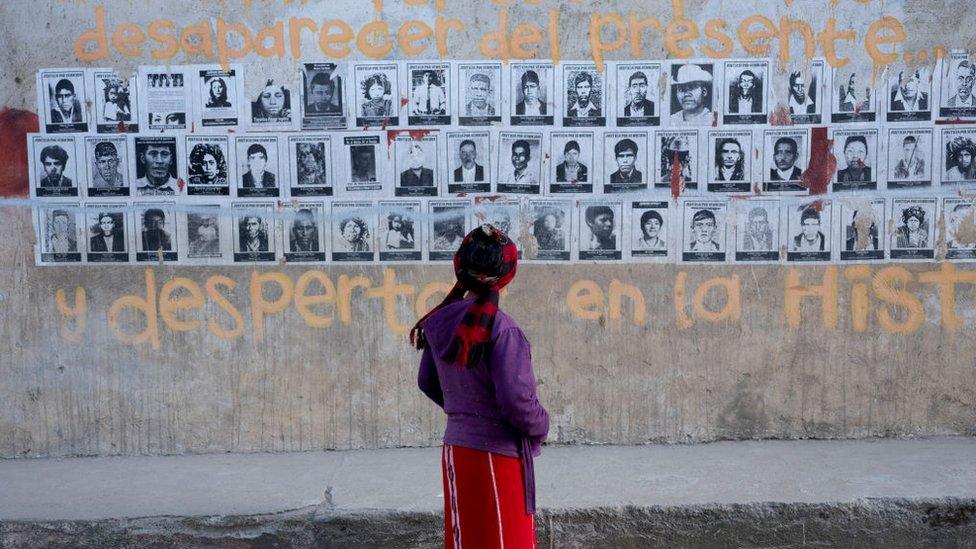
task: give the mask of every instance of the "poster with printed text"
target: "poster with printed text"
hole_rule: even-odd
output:
[[[881,198],[846,200],[840,203],[839,213],[840,219],[840,240],[838,244],[840,251],[840,261],[845,262],[862,262],[879,261],[884,259],[887,220],[885,199]]]
[[[615,114],[617,127],[630,127],[637,126],[648,127],[661,125],[659,85],[661,74],[661,64],[657,62],[651,63],[630,63],[620,62],[613,65],[615,80]]]
[[[550,126],[554,125],[555,101],[555,69],[553,63],[543,62],[535,62],[527,63],[511,62],[510,67],[510,126]]]
[[[174,210],[175,202],[142,203],[138,202],[133,204],[135,224],[134,238],[136,262],[170,263],[178,261],[177,217]]]
[[[84,143],[86,153],[87,185],[87,197],[127,197],[130,193],[130,187],[127,167],[130,163],[126,136],[116,136],[104,135],[102,136],[85,136]]]
[[[438,152],[438,133],[429,133],[416,137],[408,133],[401,133],[396,136],[393,141],[395,184],[395,196],[402,197],[436,196],[438,189],[437,183],[440,179]]]
[[[396,63],[361,63],[354,65],[355,87],[352,93],[355,97],[356,118],[356,126],[361,128],[378,127],[383,128],[400,126],[399,114],[400,110],[399,102],[400,94],[398,82],[398,72]]]
[[[423,244],[422,225],[419,218],[421,211],[421,202],[406,200],[379,201],[379,214],[377,224],[377,244],[379,252],[379,258],[380,262],[421,261]]]
[[[580,201],[579,205],[578,258],[582,261],[618,261],[622,259],[623,251],[623,202],[617,201],[592,199]]]
[[[75,136],[63,136],[32,134],[28,136],[30,161],[28,162],[32,196],[40,198],[55,197],[79,197],[79,178],[81,174],[78,167],[80,163],[77,154]]]
[[[892,230],[888,238],[889,251],[888,255],[891,260],[909,261],[930,260],[934,258],[934,251],[936,240],[937,221],[936,217],[937,209],[937,198],[933,197],[896,197],[891,200],[891,211],[888,225]]]
[[[739,201],[734,202],[736,224],[735,229],[735,261],[742,263],[775,263],[780,261],[780,201],[773,199]]]
[[[277,219],[273,216],[276,203],[269,201],[232,202],[234,233],[234,252],[233,257],[235,263],[271,263],[276,261],[276,235]]]
[[[279,197],[281,175],[278,150],[278,135],[248,135],[235,137],[235,152],[237,176],[237,197]]]
[[[301,67],[302,71],[302,101],[303,113],[301,126],[303,130],[315,130],[346,127],[344,76],[338,65],[334,63],[303,63]]]
[[[188,196],[230,196],[231,171],[232,165],[230,161],[228,137],[216,135],[187,135],[185,139],[185,152],[187,160],[187,184],[186,191]]]
[[[326,258],[327,230],[325,218],[325,202],[317,201],[298,200],[292,202],[283,220],[282,240],[281,244],[285,261],[298,263],[311,262],[324,262]]]
[[[819,200],[805,203],[791,203],[784,206],[786,211],[785,240],[787,247],[787,262],[830,262],[832,254],[831,221],[832,203],[828,200]]]
[[[594,133],[590,131],[552,131],[550,135],[549,145],[550,149],[548,165],[550,169],[549,180],[549,193],[556,194],[593,194],[593,183],[595,166],[594,161]]]
[[[86,231],[85,238],[87,239],[86,258],[87,263],[127,263],[129,259],[129,244],[126,237],[130,231],[126,209],[127,205],[123,202],[91,202],[86,204]]]
[[[80,263],[82,259],[81,247],[79,244],[85,236],[85,217],[80,211],[80,203],[52,203],[35,209],[36,234],[38,251],[37,258],[39,264]]]
[[[563,262],[568,262],[571,258],[573,240],[572,235],[575,209],[571,200],[537,199],[529,199],[530,222],[529,233],[523,240],[523,245],[534,249],[534,253],[526,252],[528,260]]]
[[[51,134],[66,133],[86,133],[89,129],[89,120],[86,105],[90,104],[86,93],[84,69],[46,69],[38,72],[37,78],[38,104],[42,109],[43,126],[45,133]]]
[[[630,258],[635,260],[662,261],[669,261],[671,257],[670,253],[672,228],[669,207],[669,201],[630,201]]]
[[[682,208],[681,249],[681,263],[721,263],[727,260],[728,247],[727,242],[729,232],[727,224],[728,203],[724,200],[713,200],[685,199],[681,204]]]
[[[451,63],[406,63],[407,84],[409,88],[408,123],[412,126],[443,126],[451,124],[453,111],[451,87]]]
[[[763,60],[727,60],[724,64],[726,89],[723,114],[723,124],[730,125],[766,124],[768,118],[768,109],[769,61]]]
[[[448,193],[486,193],[491,191],[491,133],[487,130],[482,131],[463,131],[447,132],[445,136],[446,146],[447,170],[446,176]]]
[[[457,88],[458,122],[460,126],[486,126],[494,124],[500,124],[502,119],[501,93],[502,89],[502,63],[474,62],[457,62],[458,84]]]
[[[290,156],[289,168],[291,172],[290,177],[290,197],[333,196],[335,176],[333,168],[332,147],[332,135],[324,134],[312,134],[290,135],[287,142],[288,152]]]
[[[887,189],[896,189],[928,188],[933,186],[933,152],[934,134],[932,127],[898,127],[888,128],[887,155]]]
[[[114,69],[92,69],[92,88],[94,96],[94,108],[93,117],[97,133],[102,134],[129,133],[138,133],[140,129],[138,103],[137,81],[135,77],[124,79],[117,74]]]
[[[708,135],[708,171],[707,188],[708,192],[725,193],[750,192],[753,180],[753,135],[751,130],[709,130]]]

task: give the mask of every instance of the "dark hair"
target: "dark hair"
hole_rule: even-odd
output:
[[[40,157],[40,162],[43,163],[45,158],[49,157],[59,162],[62,166],[66,165],[68,158],[68,153],[63,148],[58,145],[48,145],[41,150]]]
[[[376,73],[367,77],[361,84],[361,90],[365,99],[369,99],[369,90],[374,84],[378,84],[382,86],[384,90],[384,95],[389,95],[391,92],[391,83],[384,73]]]
[[[476,149],[477,149],[477,147],[474,141],[470,139],[464,139],[459,145],[459,150],[462,148],[466,145],[470,145]]]
[[[630,76],[628,80],[628,88],[632,84],[634,80],[640,79],[644,80],[645,84],[649,84],[648,79],[645,73],[641,71],[637,71]]]
[[[753,78],[754,81],[756,78],[756,76],[752,71],[747,69],[741,73],[740,73],[739,77],[740,81],[743,76],[749,76]]]
[[[641,215],[640,222],[640,227],[643,232],[643,226],[651,219],[656,219],[663,227],[663,218],[658,211],[652,209],[648,209]]]
[[[118,157],[118,152],[116,147],[113,143],[105,141],[105,142],[98,142],[94,148],[94,155],[96,159],[101,157],[110,156]]]
[[[696,211],[692,218],[692,225],[698,221],[708,219],[717,224],[715,214],[711,210],[707,209],[703,209]]]
[[[227,86],[225,82],[222,78],[219,77],[211,79],[208,83],[208,92],[210,96],[211,100],[226,100],[228,91]],[[218,82],[222,85],[222,90],[220,96],[215,96],[213,90],[213,85]]]
[[[902,218],[904,223],[906,223],[910,217],[915,217],[920,223],[924,223],[925,219],[925,211],[922,207],[918,206],[912,206],[907,208],[902,211]]]
[[[202,173],[202,164],[206,155],[213,156],[218,166],[218,174],[227,174],[226,162],[222,150],[217,144],[211,143],[198,143],[191,149],[189,160],[191,173],[196,175],[196,171]]]
[[[272,87],[272,86],[281,91],[283,96],[282,111],[291,110],[290,99],[290,92],[284,85],[276,84],[275,83],[274,79],[268,79],[255,100],[252,104],[252,109],[254,116],[258,117],[267,116],[271,116],[265,110],[261,100],[264,94],[264,88]]]
[[[571,150],[576,150],[577,152],[581,152],[581,148],[578,142],[574,140],[570,140],[565,144],[563,154],[567,153]]]
[[[801,225],[808,219],[815,219],[819,223],[821,219],[820,213],[816,209],[808,207],[803,210],[800,217],[800,221]]]
[[[531,151],[531,147],[527,140],[520,139],[512,142],[512,152],[514,153],[516,148],[520,147],[525,149],[527,155],[530,155]]]
[[[75,92],[74,86],[71,81],[67,79],[61,79],[56,83],[55,90],[55,96],[60,90],[65,90],[70,91],[73,95]]]
[[[792,88],[795,84],[796,79],[802,76],[801,72],[800,71],[791,72],[791,73],[789,77],[789,86]]]
[[[263,145],[255,143],[248,147],[247,151],[246,156],[249,157],[254,154],[258,154],[259,153],[263,155],[266,161],[268,158],[267,151]]]
[[[330,74],[326,72],[320,72],[314,75],[309,85],[310,91],[312,87],[318,85],[323,85],[333,89],[334,86]]]
[[[324,154],[324,148],[321,143],[296,143],[296,155],[300,157],[306,154],[311,154],[319,165],[323,164],[325,159]]]
[[[860,142],[863,144],[866,150],[868,149],[867,141],[865,136],[861,135],[851,135],[846,137],[844,147],[845,152],[847,147],[853,143]]]
[[[917,142],[917,140],[914,136],[910,135],[909,135],[905,137],[903,141],[903,145],[906,144],[911,143],[913,144]]]
[[[151,208],[144,211],[143,219],[145,223],[145,219],[151,216],[155,216],[159,217],[164,220],[166,216],[163,210],[158,208]]]
[[[511,240],[497,227],[497,236],[493,236],[480,227],[473,230],[463,241],[457,252],[460,269],[490,276],[502,276],[508,273],[512,267],[504,262],[504,248]]]
[[[528,82],[533,82],[537,85],[541,84],[537,73],[533,70],[526,70],[521,77],[521,87],[524,88]]]
[[[775,151],[781,144],[787,144],[791,146],[794,154],[798,154],[798,150],[799,148],[797,142],[793,138],[787,137],[781,137],[775,141],[773,150]]]
[[[575,76],[574,81],[574,88],[584,81],[590,84],[591,88],[593,85],[593,79],[591,75],[587,72],[580,72]]]
[[[61,209],[57,209],[52,212],[52,220],[53,218],[62,217],[68,217],[70,222],[70,216],[68,211]]]
[[[632,139],[626,138],[617,142],[614,147],[614,152],[615,156],[622,154],[625,150],[631,150],[635,156],[638,152],[638,146]]]
[[[591,206],[588,206],[585,212],[585,218],[588,225],[594,222],[597,216],[602,215],[609,215],[614,218],[614,211],[610,206],[602,205],[595,205]]]

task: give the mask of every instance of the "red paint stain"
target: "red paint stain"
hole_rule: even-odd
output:
[[[475,204],[479,204],[481,203],[488,202],[493,203],[500,200],[505,202],[506,198],[505,195],[484,195],[475,197]]]
[[[837,160],[833,153],[833,140],[827,138],[827,127],[816,127],[812,129],[811,148],[811,158],[808,168],[801,176],[801,184],[808,189],[811,195],[825,194],[828,190],[831,177],[836,170]]]
[[[402,107],[407,105],[409,101],[408,98],[404,97],[401,97],[400,102],[400,106]]]
[[[753,191],[754,195],[758,196],[762,196],[763,195],[763,191],[760,185],[758,182],[753,184]]]
[[[186,185],[185,181],[180,177],[177,182],[178,188],[181,193],[184,189]]]
[[[398,135],[403,134],[407,134],[414,140],[420,140],[436,130],[430,129],[412,129],[408,130],[387,130],[387,135],[388,147],[395,140]]]
[[[717,111],[713,111],[712,113],[713,117],[711,126],[713,127],[717,127],[718,121],[718,115]]]
[[[118,121],[117,128],[120,133],[126,133],[127,131],[126,125],[122,120]]]
[[[963,120],[959,118],[952,118],[954,119],[938,120],[934,124],[941,125],[969,124],[969,120]]]
[[[770,112],[769,119],[769,124],[773,126],[788,126],[793,125],[793,122],[788,105],[780,103]]]
[[[672,198],[676,201],[683,191],[684,181],[681,172],[682,166],[679,155],[675,153],[672,160],[671,167],[671,174],[670,185]]]
[[[34,112],[18,109],[4,108],[0,113],[0,164],[4,169],[0,171],[0,197],[26,197],[29,193],[29,177],[26,133],[39,132],[39,122],[38,117]]]

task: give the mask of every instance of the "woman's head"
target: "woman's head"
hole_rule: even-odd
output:
[[[494,225],[484,224],[468,233],[455,255],[454,261],[455,271],[461,284],[469,291],[480,293],[494,287],[498,289],[508,283],[514,276],[517,264],[518,248],[509,237]]]
[[[385,74],[377,73],[370,76],[365,80],[361,84],[364,97],[368,100],[378,100],[391,94],[391,85],[389,80]]]
[[[257,102],[264,116],[273,117],[282,116],[283,112],[290,108],[290,102],[289,91],[282,86],[275,83],[274,80],[267,80],[265,86],[262,90]]]
[[[903,223],[911,230],[916,230],[925,222],[925,212],[923,208],[915,206],[904,209],[902,213]]]

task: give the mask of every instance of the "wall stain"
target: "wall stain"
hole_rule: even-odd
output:
[[[4,108],[0,113],[0,165],[5,166],[0,175],[0,197],[26,197],[29,193],[29,178],[27,144],[26,134],[39,131],[39,122],[37,114],[29,111],[18,109]]]

